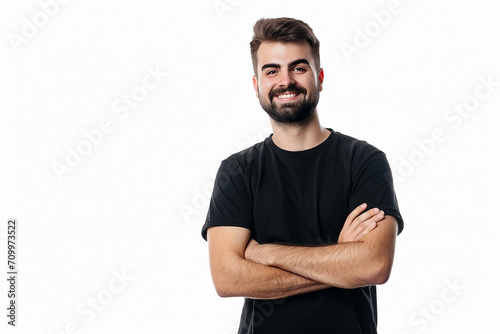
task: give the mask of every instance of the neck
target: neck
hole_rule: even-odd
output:
[[[303,151],[314,147],[318,145],[328,138],[330,131],[321,126],[316,110],[307,124],[286,124],[277,122],[271,119],[271,123],[273,131],[272,140],[281,149],[289,151]]]

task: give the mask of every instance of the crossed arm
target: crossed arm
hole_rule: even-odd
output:
[[[210,264],[213,281],[217,292],[221,297],[240,296],[262,299],[274,299],[323,289],[334,286],[342,288],[353,288],[373,284],[384,284],[389,277],[393,260],[397,227],[395,218],[385,215],[376,208],[362,213],[367,206],[363,204],[354,210],[347,218],[339,237],[339,243],[334,245],[313,247],[290,246],[271,244],[259,244],[250,238],[251,232],[247,229],[236,227],[213,227],[208,230],[208,237]]]

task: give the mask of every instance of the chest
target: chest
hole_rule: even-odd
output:
[[[335,243],[342,228],[348,213],[348,206],[350,194],[351,180],[349,169],[334,159],[316,159],[284,159],[261,165],[257,179],[252,183],[254,200],[254,237],[258,242],[267,243],[282,243],[300,245],[318,245]]]

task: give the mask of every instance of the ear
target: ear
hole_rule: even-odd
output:
[[[255,76],[257,75],[253,75],[253,83],[254,89],[256,93],[256,97],[259,98],[258,81],[257,77]]]
[[[319,91],[321,92],[323,88],[324,74],[324,72],[322,68],[320,68],[319,75],[318,74],[319,87]]]

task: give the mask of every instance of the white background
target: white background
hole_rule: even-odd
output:
[[[387,154],[397,181],[396,189],[406,228],[397,241],[396,257],[390,282],[379,288],[379,333],[498,333],[498,237],[500,216],[497,205],[500,182],[498,174],[500,85],[499,2],[491,0],[402,1],[391,5],[389,1],[270,1],[220,0],[218,11],[213,0],[169,1],[75,1],[51,7],[51,17],[41,7],[50,0],[4,0],[0,11],[1,153],[1,244],[1,333],[236,333],[243,299],[221,299],[215,294],[209,272],[206,243],[200,236],[214,175],[222,158],[265,138],[270,132],[269,122],[254,96],[249,48],[253,23],[260,17],[290,16],[309,22],[320,40],[325,82],[318,111],[323,125],[374,144]],[[8,218],[18,218],[18,327],[7,326],[6,227]],[[55,162],[66,165],[67,153],[80,147],[86,155],[59,179],[53,167]],[[95,139],[96,145],[86,147],[84,131],[91,132],[105,119],[112,130]],[[127,116],[121,96],[147,92]],[[140,87],[154,69],[165,73],[150,91]],[[467,117],[447,111],[469,102]],[[441,131],[440,142],[428,142],[435,131]],[[350,57],[341,50],[349,45],[357,50]],[[480,82],[489,79],[497,84],[487,89]],[[114,277],[123,271],[127,277],[123,284]],[[394,10],[390,17],[379,14],[391,6]],[[86,304],[95,298],[98,312]],[[479,89],[481,100],[474,96]]]

